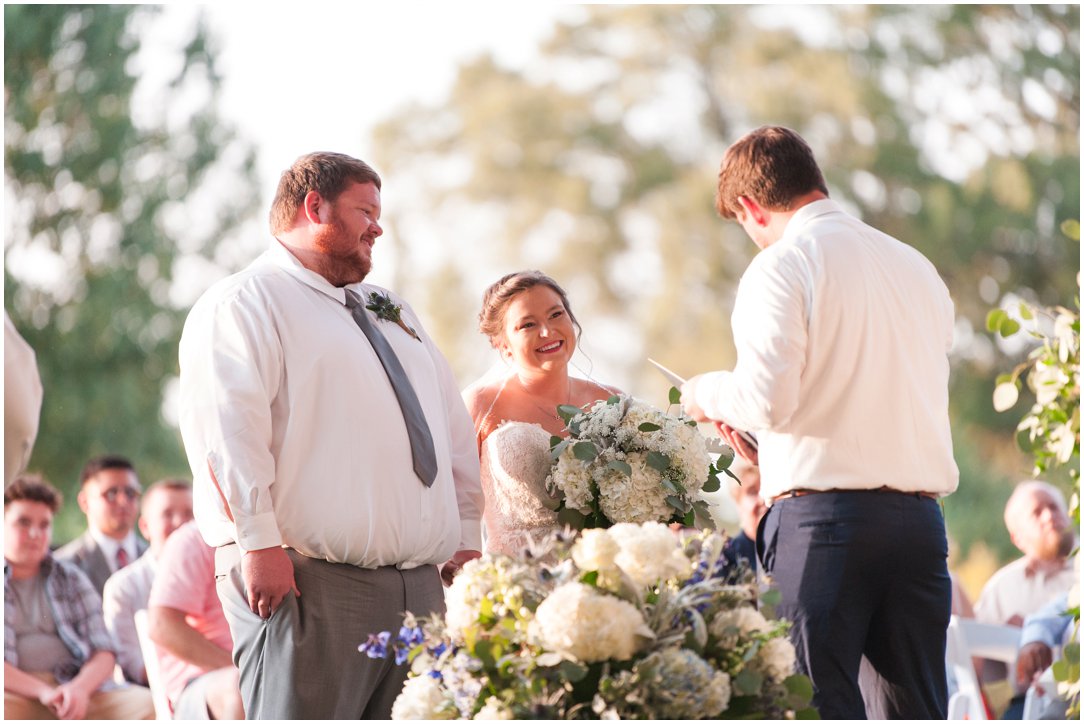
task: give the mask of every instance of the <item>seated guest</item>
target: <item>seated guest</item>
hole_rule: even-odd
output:
[[[153,719],[154,713],[150,691],[140,686],[114,686],[111,680],[115,662],[115,647],[101,614],[101,601],[87,577],[76,567],[54,559],[49,551],[53,517],[61,502],[61,495],[40,477],[26,475],[18,477],[4,492],[5,608],[4,716],[8,719]]]
[[[133,563],[113,574],[106,582],[103,594],[103,611],[107,628],[118,644],[117,661],[128,681],[146,685],[147,678],[134,620],[136,611],[146,609],[157,564],[157,559],[168,536],[179,527],[193,518],[192,483],[181,479],[168,479],[154,483],[144,494],[138,528],[150,545],[148,552]]]
[[[1026,617],[1058,595],[1067,591],[1076,580],[1074,562],[1068,559],[1075,545],[1075,536],[1067,514],[1064,497],[1056,487],[1040,481],[1026,481],[1016,487],[1005,507],[1004,520],[1012,541],[1025,555],[996,572],[985,585],[975,605],[975,618],[982,622],[1020,626]]]
[[[1070,633],[1073,616],[1067,613],[1069,606],[1069,594],[1061,594],[1026,618],[1022,630],[1016,665],[1016,683],[1018,691],[1025,692],[1031,686],[1036,685],[1041,696],[1053,695],[1053,700],[1045,711],[1039,713],[1040,719],[1065,719],[1067,702],[1057,696],[1057,692],[1043,691],[1039,681],[1040,676],[1052,665],[1056,651],[1060,650]],[[1025,694],[1017,695],[1003,718],[1022,719]]]
[[[729,566],[736,567],[741,559],[746,560],[751,570],[756,570],[757,562],[755,542],[760,521],[768,509],[760,497],[760,468],[737,455],[730,467],[730,471],[737,477],[738,481],[728,478],[730,493],[738,511],[740,529],[737,535],[730,538],[723,552]]]
[[[150,636],[158,648],[159,666],[175,719],[244,719],[244,712],[239,690],[238,672],[232,661],[232,637],[215,586],[214,549],[206,544],[194,522],[189,522],[176,531],[165,544],[149,601]]]
[[[91,459],[83,468],[77,502],[87,518],[88,526],[85,534],[56,551],[56,559],[73,563],[88,576],[100,597],[110,575],[137,559],[147,549],[147,544],[135,534],[135,530],[141,487],[132,463],[123,457],[111,455]]]

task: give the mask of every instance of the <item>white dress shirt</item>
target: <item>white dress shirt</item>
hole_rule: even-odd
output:
[[[416,392],[432,434],[439,470],[432,488],[424,486],[413,471],[410,443],[396,395],[375,352],[345,306],[345,292],[306,268],[275,239],[269,249],[244,270],[213,285],[195,304],[186,322],[180,345],[180,427],[194,478],[194,513],[204,539],[214,547],[235,540],[244,551],[286,545],[309,557],[370,568],[393,565],[403,569],[442,563],[460,549],[480,549],[480,521],[483,506],[473,425],[448,364],[422,328],[412,309],[392,294],[405,322],[419,332],[420,342],[391,322],[373,319],[398,356]],[[370,284],[349,285],[366,301],[371,291],[387,292]]]
[[[143,656],[133,618],[137,611],[146,609],[158,562],[150,549],[144,555],[115,573],[106,581],[102,596],[105,625],[118,644],[117,661],[129,681],[146,684]]]
[[[136,535],[133,530],[121,542],[107,535],[88,523],[88,533],[101,550],[112,572],[118,572],[117,555],[122,546],[127,554],[128,565],[134,562],[140,557]]]
[[[741,280],[731,322],[738,356],[735,370],[707,373],[694,381],[693,398],[709,417],[758,434],[763,498],[769,499],[793,489],[873,489],[885,486],[902,491],[948,494],[958,486],[958,470],[953,458],[948,409],[949,350],[953,339],[954,311],[948,291],[933,265],[918,251],[846,214],[836,202],[825,199],[801,207],[790,219],[781,238],[754,258]]]

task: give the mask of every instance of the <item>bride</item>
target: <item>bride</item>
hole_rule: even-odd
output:
[[[537,538],[558,526],[554,506],[544,484],[551,466],[549,437],[565,435],[564,423],[556,412],[559,405],[585,406],[618,393],[615,389],[569,375],[568,366],[575,350],[579,325],[572,313],[565,291],[550,277],[536,270],[507,274],[486,290],[480,315],[480,328],[508,366],[508,374],[492,379],[487,375],[464,390],[464,399],[474,421],[478,441],[485,506],[486,550],[516,556],[530,537]]]

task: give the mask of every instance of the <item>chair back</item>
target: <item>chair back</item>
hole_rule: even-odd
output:
[[[164,687],[159,666],[157,647],[151,639],[149,633],[149,615],[147,609],[141,609],[134,614],[134,621],[151,693],[157,720],[172,720],[172,710]]]
[[[956,679],[957,691],[949,698],[948,720],[989,720],[983,700],[981,687],[972,661],[973,657],[1005,662],[1012,671],[1016,659],[1021,629],[1013,626],[984,623],[952,615],[947,632],[946,659],[950,673]]]

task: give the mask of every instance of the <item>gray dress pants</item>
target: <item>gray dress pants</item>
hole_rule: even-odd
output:
[[[300,598],[291,593],[267,621],[249,610],[240,567],[240,549],[233,544],[217,548],[215,558],[217,591],[234,640],[233,659],[240,672],[240,688],[247,719],[387,719],[408,672],[408,665],[397,666],[393,659],[371,659],[357,649],[371,634],[386,630],[397,636],[405,610],[422,616],[445,611],[443,589],[435,565],[406,570],[389,567],[366,569],[309,558],[289,549]]]

